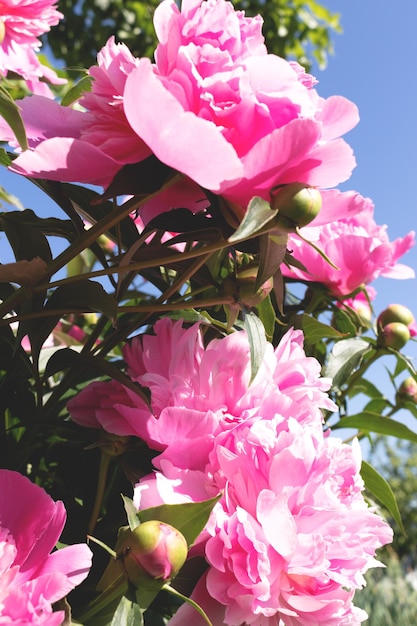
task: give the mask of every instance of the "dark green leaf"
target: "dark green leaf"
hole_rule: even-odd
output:
[[[262,363],[267,345],[268,343],[266,338],[265,329],[260,319],[252,312],[243,310],[243,316],[244,326],[247,333],[248,339],[250,345],[251,367],[251,377],[250,382],[253,381]]]
[[[249,203],[245,214],[237,230],[229,237],[228,241],[231,243],[236,243],[255,236],[258,232],[276,216],[278,212],[277,210],[273,210],[268,202],[258,197],[254,197]]]
[[[259,317],[264,327],[268,340],[272,341],[273,334],[275,328],[276,316],[274,308],[271,302],[270,296],[268,296],[258,304],[256,308]]]
[[[417,443],[417,433],[413,432],[405,425],[390,418],[384,417],[378,414],[365,411],[356,415],[344,417],[338,421],[336,425],[332,426],[332,431],[341,428],[352,428],[357,429],[363,432],[372,432],[407,440]]]
[[[4,148],[0,148],[0,164],[7,167],[12,164],[12,159]]]
[[[319,321],[312,316],[305,314],[301,315],[301,323],[307,342],[313,345],[325,338],[340,339],[344,337],[345,335],[331,326],[329,326]]]
[[[254,289],[255,292],[261,287],[263,283],[276,274],[276,273],[283,261],[286,253],[286,248],[288,240],[288,235],[284,233],[278,234],[267,233],[260,236],[260,243],[259,266]]]
[[[33,211],[14,211],[0,214],[0,229],[4,231],[9,241],[15,255],[16,261],[25,260],[31,260],[38,256],[47,263],[52,260],[52,256],[49,244],[44,234],[39,230],[32,227],[26,220],[28,214],[33,215]]]
[[[91,91],[93,79],[91,76],[84,76],[66,93],[62,99],[61,104],[63,106],[68,106],[80,99],[85,92]]]
[[[336,390],[341,385],[346,382],[351,374],[360,364],[364,355],[372,349],[369,343],[363,339],[359,338],[349,338],[337,342],[334,346],[329,356],[327,364],[324,369],[323,376],[330,377],[333,381],[333,386]]]
[[[362,461],[361,474],[367,489],[374,497],[386,507],[391,514],[403,533],[405,533],[400,513],[395,496],[388,482],[369,464],[365,461]]]
[[[28,146],[24,124],[18,108],[11,96],[4,87],[0,83],[0,114],[5,120],[12,130],[22,150],[27,150]]]
[[[152,520],[157,520],[162,521],[171,525],[183,534],[189,546],[193,544],[195,540],[204,528],[210,516],[211,511],[221,497],[220,495],[204,502],[189,503],[170,505],[162,505],[138,511],[139,518],[141,522]]]

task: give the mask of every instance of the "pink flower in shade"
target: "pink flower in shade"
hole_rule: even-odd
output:
[[[65,523],[66,513],[62,502],[54,502],[44,490],[19,473],[0,469],[0,624],[9,624],[59,626],[64,621],[64,611],[52,612],[52,604],[65,597],[72,589],[86,578],[91,565],[91,552],[86,544],[72,545],[51,553],[59,538]]]
[[[300,181],[316,186],[331,187],[348,178],[355,164],[351,148],[339,137],[358,123],[357,108],[344,98],[336,96],[324,101],[313,88],[314,81],[297,66],[267,52],[261,31],[262,17],[248,18],[225,0],[184,0],[181,12],[173,0],[164,0],[156,10],[154,21],[159,43],[155,53],[155,64],[142,58],[127,79],[124,94],[124,108],[131,126],[160,160],[183,173],[203,187],[221,194],[239,205],[241,214],[255,194],[269,200],[271,187],[278,184]]]
[[[25,124],[30,150],[23,153],[16,159],[11,167],[13,171],[22,174],[62,181],[73,181],[105,186],[111,182],[115,175],[125,164],[139,162],[150,155],[151,151],[137,135],[131,130],[123,110],[123,90],[128,73],[136,66],[137,61],[124,44],[116,44],[114,38],[110,38],[106,45],[98,55],[98,66],[90,67],[89,74],[93,77],[92,89],[81,98],[80,103],[85,107],[84,111],[62,106],[39,96],[32,96],[17,102]],[[14,137],[6,122],[1,122],[0,129],[2,139],[13,143]]]
[[[56,0],[0,0],[0,75],[7,76],[8,72],[13,72],[23,77],[31,90],[35,93],[51,97],[51,93],[46,84],[40,81],[41,77],[54,84],[61,84],[67,81],[58,78],[55,72],[40,63],[35,53],[42,45],[38,38],[44,33],[49,31],[52,26],[56,25],[63,16],[56,8]]]
[[[333,267],[325,260],[307,243],[294,234],[289,235],[288,247],[292,252],[295,259],[304,265],[306,271],[293,267],[282,266],[283,274],[289,277],[324,284],[334,296],[348,295],[360,287],[370,283],[380,276],[400,279],[413,278],[415,274],[413,269],[397,262],[413,245],[415,235],[413,230],[403,238],[390,242],[385,226],[377,226],[373,216],[374,206],[369,198],[361,198],[362,210],[354,214],[319,227],[313,225],[300,229],[304,238],[311,241],[323,251],[337,268]],[[350,197],[342,193],[339,200],[350,201]]]
[[[375,558],[376,549],[392,540],[392,530],[366,503],[363,497],[363,483],[359,473],[361,462],[360,446],[356,440],[351,447],[334,438],[319,436],[305,429],[293,418],[288,419],[284,429],[279,416],[265,421],[258,416],[231,426],[216,436],[205,473],[194,475],[194,484],[186,474],[183,481],[165,479],[162,493],[173,501],[184,501],[186,488],[191,486],[188,496],[191,500],[198,492],[196,485],[199,478],[223,491],[223,496],[213,512],[213,518],[206,529],[204,550],[209,569],[198,583],[191,597],[206,611],[214,626],[239,626],[244,623],[253,626],[310,626],[315,623],[330,626],[354,626],[365,620],[368,615],[352,605],[354,591],[366,584],[363,575],[369,568],[381,565]],[[149,501],[149,492],[156,488],[157,477],[149,477],[135,488],[136,505]],[[204,626],[185,604],[170,621],[170,626],[178,626],[192,620],[195,626]]]

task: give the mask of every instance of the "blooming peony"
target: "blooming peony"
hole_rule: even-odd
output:
[[[64,611],[52,612],[52,604],[65,597],[72,589],[86,578],[91,565],[91,552],[87,545],[83,544],[69,546],[51,553],[61,534],[65,521],[66,514],[63,502],[54,502],[44,490],[17,472],[1,469],[0,477],[0,624],[11,624],[57,626],[63,623]]]
[[[28,135],[32,151],[27,151],[15,160],[10,169],[22,174],[58,180],[84,182],[107,186],[122,165],[141,161],[152,153],[161,160],[204,188],[223,195],[236,204],[236,211],[240,217],[254,194],[269,200],[271,190],[275,185],[297,181],[317,186],[330,187],[348,178],[355,163],[351,149],[340,137],[358,123],[357,107],[342,97],[320,98],[313,87],[314,81],[296,64],[267,53],[261,32],[262,17],[247,18],[226,0],[184,0],[181,13],[173,0],[164,0],[155,11],[155,26],[159,40],[154,64],[147,58],[135,59],[126,47],[110,39],[98,56],[98,67],[89,68],[94,80],[92,90],[80,100],[86,111],[64,110],[57,103],[42,111],[43,101],[32,99],[21,103],[23,117],[28,126]],[[3,127],[3,140],[10,138]]]
[[[25,79],[29,87],[33,92],[50,97],[50,91],[46,84],[40,81],[42,77],[54,84],[61,84],[65,81],[58,78],[52,70],[40,63],[35,52],[40,48],[41,44],[38,38],[59,22],[63,15],[56,8],[56,0],[1,0],[0,5],[0,75],[6,76],[10,72],[16,73]]]
[[[128,77],[124,94],[124,108],[131,126],[160,160],[185,174],[202,186],[225,196],[244,210],[249,200],[256,194],[268,200],[273,185],[298,181],[317,186],[331,187],[348,178],[355,163],[350,147],[339,137],[358,123],[357,108],[344,98],[335,96],[327,100],[321,99],[312,87],[313,81],[295,65],[267,52],[261,32],[262,21],[261,17],[247,18],[225,0],[183,0],[181,12],[173,0],[164,0],[156,10],[154,21],[159,43],[155,53],[155,65],[143,58]]]
[[[282,267],[283,274],[289,277],[324,284],[334,296],[348,295],[360,287],[368,284],[380,276],[402,279],[413,278],[415,274],[412,268],[398,263],[398,259],[414,245],[414,231],[390,243],[385,226],[378,226],[373,219],[374,206],[368,198],[361,198],[362,207],[359,212],[320,227],[310,226],[300,229],[303,237],[312,242],[325,253],[337,268],[333,267],[324,259],[307,243],[294,234],[289,235],[288,247],[293,253],[294,258],[306,267],[306,272],[297,267]],[[340,194],[340,200],[345,200],[347,206],[350,202],[350,195]]]

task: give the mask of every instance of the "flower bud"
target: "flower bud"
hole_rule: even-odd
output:
[[[414,321],[414,317],[412,313],[408,308],[403,305],[399,304],[391,304],[383,311],[382,311],[377,320],[377,324],[379,328],[382,328],[388,324],[392,322],[398,322],[408,327]]]
[[[293,230],[297,227],[303,227],[307,225],[316,218],[321,209],[322,203],[322,198],[319,190],[304,183],[295,182],[285,185],[274,195],[271,194],[271,207],[278,210],[277,222],[286,229]]]
[[[410,338],[410,332],[408,328],[405,324],[398,322],[390,322],[380,329],[378,335],[378,345],[387,348],[392,348],[396,350],[401,350],[406,344]]]
[[[247,307],[253,307],[261,303],[269,294],[273,288],[273,278],[271,277],[260,286],[256,291],[254,290],[259,266],[250,264],[239,269],[236,279],[230,276],[225,279],[223,287],[225,295],[232,295],[236,301]]]
[[[124,568],[129,581],[138,587],[144,578],[168,581],[175,577],[183,565],[187,557],[188,549],[185,538],[177,529],[166,523],[156,520],[141,523],[134,531],[127,530],[123,536],[122,544],[117,556],[123,559]]]
[[[410,376],[403,381],[397,391],[396,396],[396,400],[397,404],[402,404],[406,401],[410,401],[417,405],[417,382],[414,378]]]

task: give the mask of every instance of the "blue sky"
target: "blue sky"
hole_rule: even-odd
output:
[[[323,72],[315,67],[314,72],[319,81],[317,88],[320,94],[325,97],[336,94],[344,95],[358,105],[361,118],[359,125],[345,137],[355,151],[357,166],[350,180],[341,187],[345,189],[354,189],[373,199],[375,206],[375,219],[380,224],[387,224],[391,240],[404,235],[411,230],[417,230],[417,121],[417,82],[415,78],[415,25],[417,21],[417,0],[397,0],[394,7],[392,0],[324,0],[324,4],[333,11],[341,13],[344,34],[334,36],[335,54],[329,58],[328,66]],[[380,278],[374,285],[378,293],[375,306],[377,314],[390,303],[397,302],[407,305],[417,316],[417,279],[404,281]],[[37,189],[20,177],[9,173],[0,168],[0,183],[23,200],[25,206],[35,209],[51,207],[50,213],[56,212],[56,207]],[[402,259],[417,271],[417,249],[415,248]],[[386,385],[383,367],[377,367],[373,376],[378,385]],[[417,359],[417,344],[409,342],[404,352]],[[4,237],[0,232],[0,261],[4,261]],[[416,421],[403,414],[402,418],[417,431]]]

